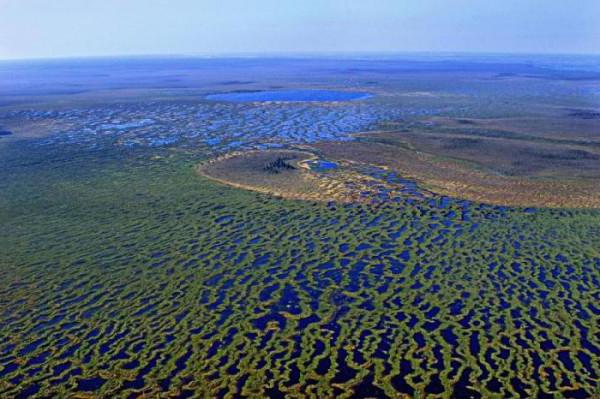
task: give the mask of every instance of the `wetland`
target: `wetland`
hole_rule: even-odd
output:
[[[591,398],[600,394],[600,133],[598,124],[600,76],[597,56],[553,64],[539,57],[414,57],[406,55],[385,59],[117,59],[73,60],[0,64],[0,133],[0,169],[0,397],[195,398]]]

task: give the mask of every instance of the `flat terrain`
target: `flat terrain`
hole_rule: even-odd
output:
[[[598,57],[462,56],[406,56],[378,58],[313,59],[90,59],[0,63],[0,133],[0,162],[0,397],[189,398],[557,398],[590,399],[600,394],[600,215],[598,199],[600,76]],[[207,96],[245,92],[261,93],[313,90],[371,93],[353,101],[219,101]]]
[[[211,160],[197,167],[197,171],[201,175],[222,183],[235,187],[257,191],[272,195],[293,199],[318,200],[322,197],[317,179],[311,178],[311,175],[300,166],[299,162],[313,158],[311,153],[296,151],[274,151],[254,151],[229,154],[225,156]],[[279,160],[284,165],[290,165],[287,167],[268,167]]]
[[[335,160],[341,159],[382,166],[395,171],[406,178],[413,179],[427,189],[438,194],[491,204],[527,207],[585,208],[600,208],[600,179],[593,177],[580,177],[579,170],[571,165],[574,176],[564,176],[566,167],[560,167],[561,160],[555,161],[553,166],[547,159],[548,168],[559,169],[561,176],[535,176],[531,170],[527,170],[527,175],[510,175],[497,171],[505,165],[506,156],[510,157],[509,164],[516,162],[514,154],[518,147],[496,143],[487,148],[489,156],[496,153],[502,154],[493,160],[478,162],[485,150],[468,150],[471,146],[482,147],[487,146],[469,138],[462,138],[455,142],[460,144],[456,150],[440,149],[447,137],[437,141],[423,135],[412,142],[410,135],[390,133],[369,135],[364,141],[348,143],[320,143],[313,146],[324,156]],[[591,173],[597,173],[598,164],[587,159],[568,163],[585,163],[592,169]]]

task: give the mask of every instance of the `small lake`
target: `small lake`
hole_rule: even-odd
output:
[[[318,160],[316,161],[312,161],[308,162],[309,167],[310,169],[318,172],[322,172],[338,168],[338,166],[336,163],[329,161],[322,160]]]
[[[366,99],[373,96],[366,92],[337,91],[331,90],[325,90],[295,89],[293,90],[257,91],[232,92],[207,95],[206,99],[218,101],[241,102],[264,102],[268,101],[291,102],[322,102],[345,101],[349,101]]]

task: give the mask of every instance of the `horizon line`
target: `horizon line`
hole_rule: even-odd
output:
[[[600,52],[544,52],[516,51],[512,52],[502,51],[471,51],[467,50],[453,51],[432,51],[428,50],[368,51],[277,51],[255,52],[239,52],[175,53],[150,53],[78,55],[38,56],[0,58],[0,62],[39,61],[50,61],[96,59],[157,58],[202,58],[209,59],[246,58],[314,58],[359,57],[389,57],[407,55],[436,56],[534,56],[572,56],[595,57],[600,56]]]

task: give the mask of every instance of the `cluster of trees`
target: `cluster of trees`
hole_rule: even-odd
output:
[[[279,157],[274,161],[272,161],[265,164],[264,169],[266,171],[272,173],[279,173],[283,170],[291,170],[296,169],[293,165],[289,164],[284,158],[280,157]]]

